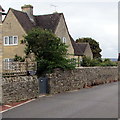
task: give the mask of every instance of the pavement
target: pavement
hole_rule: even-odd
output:
[[[7,104],[0,106],[0,113],[2,113],[12,109],[16,107],[18,107],[25,104],[30,102],[36,99],[32,99],[30,100],[29,100],[18,102],[13,103],[9,104]]]
[[[14,105],[10,108],[12,109],[8,108],[12,105],[8,105],[4,107],[3,106],[2,117],[5,118],[118,118],[118,82],[114,82],[112,83],[96,86],[91,88],[87,88],[76,91],[72,91],[64,93],[51,96],[46,96],[35,100],[35,99],[30,100],[23,103],[20,103],[14,106]]]

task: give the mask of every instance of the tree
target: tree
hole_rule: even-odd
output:
[[[90,44],[90,48],[91,48],[93,54],[93,58],[101,58],[101,54],[99,53],[102,51],[100,47],[99,48],[99,43],[93,39],[91,38],[80,38],[76,40],[77,43],[86,42],[88,42]]]
[[[36,61],[38,62],[38,72],[39,74],[49,72],[53,70],[55,68],[69,69],[74,68],[74,65],[70,63],[68,59],[66,59],[67,51],[67,46],[63,43],[61,42],[60,38],[56,37],[52,32],[47,30],[43,30],[39,28],[36,28],[32,30],[25,36],[26,46],[25,52],[27,56],[28,55],[32,53],[34,53]]]

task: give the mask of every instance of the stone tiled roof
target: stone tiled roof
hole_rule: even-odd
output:
[[[85,55],[85,51],[86,49],[89,45],[89,43],[76,43],[70,35],[72,46],[73,44],[74,51],[74,55],[78,56],[82,56]]]
[[[69,35],[71,40],[72,45],[74,49],[74,55],[78,55],[79,56],[83,55],[83,53],[81,49],[77,43],[76,45],[76,43],[72,37],[70,36],[72,35]]]
[[[61,13],[53,13],[55,14],[44,15],[34,16],[36,21],[36,25],[44,29],[47,29],[53,31],[51,32],[55,32],[57,26],[59,22],[61,15],[64,15]]]
[[[34,23],[30,20],[28,16],[25,12],[19,11],[12,9],[11,9],[14,14],[23,28],[24,28],[25,31],[29,31],[30,30],[34,27],[39,27],[43,29],[47,29],[52,31],[53,32],[54,32],[57,26],[59,21],[62,14],[63,13],[57,13],[46,15],[44,15],[34,16],[34,19],[35,23]]]
[[[25,31],[28,32],[30,30],[35,27],[39,27],[43,29],[51,30],[54,33],[61,17],[62,15],[64,19],[64,17],[63,13],[57,13],[45,15],[33,16],[34,18],[35,23],[34,21],[34,23],[30,20],[27,14],[27,13],[21,11],[15,10],[11,8],[8,10],[11,10],[16,17],[19,22]],[[79,56],[83,56],[86,48],[89,44],[90,43],[76,43],[73,39],[69,33],[66,23],[65,21],[65,24],[69,35],[70,37],[71,42],[74,49],[74,55]]]
[[[30,30],[34,27],[36,26],[30,21],[30,20],[28,16],[25,12],[19,11],[12,9],[11,10],[14,14],[19,22],[26,32]]]

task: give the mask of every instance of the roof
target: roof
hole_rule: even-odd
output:
[[[28,16],[25,12],[15,10],[11,8],[10,7],[11,10],[14,14],[19,22],[26,32],[30,30],[34,27],[36,26],[30,21],[30,20]]]
[[[61,13],[57,13],[45,15],[41,15],[37,16],[34,15],[34,18],[35,24],[30,20],[27,14],[27,13],[21,11],[15,10],[11,8],[10,8],[18,20],[19,22],[26,32],[30,30],[34,27],[39,27],[43,29],[47,29],[53,31],[51,32],[55,32],[55,30],[57,26],[60,19],[61,15],[64,15]]]
[[[26,32],[27,32],[33,28],[35,27],[39,27],[43,29],[51,30],[54,33],[61,17],[62,15],[64,19],[65,20],[63,13],[56,13],[45,15],[41,15],[35,16],[34,14],[33,18],[34,16],[34,21],[36,22],[32,22],[29,18],[27,14],[27,13],[21,11],[15,10],[11,8],[10,8],[8,12],[11,10],[21,25]],[[74,55],[79,56],[83,56],[86,48],[89,43],[76,43],[73,39],[69,33],[66,23],[65,21],[65,23],[69,36],[70,36],[70,38],[74,51]]]
[[[55,14],[44,15],[34,16],[36,21],[37,26],[42,27],[40,28],[51,30],[53,32],[55,32],[57,26],[59,22],[61,15],[64,15],[61,13],[53,13]]]
[[[86,49],[89,45],[89,43],[76,43],[71,36],[72,35],[69,35],[71,40],[71,42],[73,46],[74,50],[74,54],[77,56],[81,56],[85,55],[85,51]]]

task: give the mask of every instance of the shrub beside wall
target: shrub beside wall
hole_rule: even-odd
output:
[[[48,75],[49,81],[48,80],[49,86],[48,84],[49,88],[49,93],[51,94],[62,93],[62,92],[74,90],[79,89],[86,87],[89,87],[95,85],[107,83],[114,81],[117,81],[118,79],[118,68],[116,67],[87,67],[85,68],[80,68],[73,70],[65,71],[59,70],[61,69],[56,69],[53,74]]]

